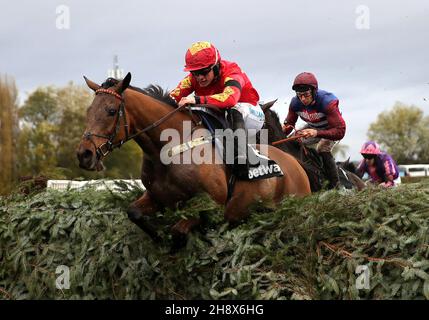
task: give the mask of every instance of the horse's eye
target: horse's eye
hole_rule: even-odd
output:
[[[108,108],[108,110],[107,111],[109,116],[114,116],[116,113],[116,109],[112,108]]]

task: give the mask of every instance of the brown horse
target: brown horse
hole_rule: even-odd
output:
[[[216,160],[218,156],[214,146],[210,145],[212,162],[199,164],[192,163],[188,164],[179,163],[165,164],[161,160],[161,151],[169,141],[163,141],[162,134],[165,129],[176,129],[178,133],[183,133],[183,122],[192,123],[191,137],[181,136],[181,141],[188,141],[205,134],[202,126],[192,121],[192,116],[180,109],[172,99],[158,87],[152,86],[144,90],[129,86],[132,74],[128,73],[122,81],[114,81],[110,78],[101,86],[85,78],[87,85],[96,92],[94,99],[87,111],[86,129],[77,151],[80,167],[89,170],[99,170],[103,167],[101,161],[108,153],[130,139],[134,139],[144,152],[141,179],[147,191],[129,206],[128,217],[155,240],[159,240],[157,232],[148,218],[164,208],[176,208],[177,204],[187,200],[200,193],[205,192],[216,202],[225,206],[224,217],[229,223],[237,223],[249,215],[249,207],[259,201],[277,204],[287,195],[304,196],[311,193],[307,175],[299,163],[292,156],[268,145],[268,156],[278,164],[285,176],[253,181],[236,181],[232,194],[228,198],[228,184],[230,173],[227,166]],[[179,220],[172,228],[173,235],[181,236],[186,234],[201,221],[197,218]],[[208,149],[198,146],[179,155],[184,157],[186,153],[203,154]]]
[[[277,145],[277,147],[295,157],[302,165],[306,171],[310,182],[312,193],[321,190],[323,185],[323,180],[327,180],[323,168],[323,162],[318,154],[316,150],[304,146],[296,140],[291,140]],[[287,138],[282,129],[278,114],[274,111],[270,109],[277,100],[266,103],[262,106],[265,116],[265,122],[264,127],[268,132],[268,143],[272,143]],[[351,169],[352,165],[348,161],[336,163],[339,171],[340,184],[346,188],[355,188],[359,191],[367,187],[366,186],[365,182],[355,174],[355,170]]]

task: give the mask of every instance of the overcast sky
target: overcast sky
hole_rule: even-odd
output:
[[[62,86],[71,80],[83,85],[83,74],[97,82],[102,82],[107,76],[107,70],[112,67],[114,54],[118,54],[120,67],[133,75],[132,85],[145,86],[153,82],[171,90],[185,75],[183,68],[185,51],[192,42],[204,40],[211,41],[218,47],[224,59],[237,62],[248,75],[264,101],[280,98],[274,109],[284,118],[293,93],[291,85],[296,74],[305,71],[314,72],[318,78],[320,88],[334,93],[340,100],[340,109],[347,123],[347,133],[342,142],[350,147],[349,152],[353,160],[359,159],[359,147],[365,140],[369,124],[374,121],[379,113],[388,111],[396,101],[417,105],[428,114],[429,98],[429,1],[415,0],[402,1],[382,0],[343,1],[339,0],[309,1],[275,1],[227,0],[205,1],[197,0],[175,1],[160,0],[148,1],[103,1],[63,0],[32,1],[15,0],[0,9],[0,73],[10,75],[15,78],[22,99],[38,86],[53,85]],[[56,11],[62,4],[68,7],[70,15],[69,28],[64,29],[63,11]]]

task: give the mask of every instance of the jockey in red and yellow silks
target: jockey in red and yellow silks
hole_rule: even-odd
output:
[[[194,92],[195,92],[195,102],[198,104],[210,104],[222,108],[233,108],[238,102],[248,103],[255,107],[259,99],[258,93],[247,76],[236,63],[223,60],[221,60],[218,50],[212,45],[207,43],[197,43],[188,50],[186,57],[187,64],[184,71],[191,71],[170,94],[178,103],[183,98]],[[214,72],[214,79],[208,86],[201,86],[197,80],[198,76],[206,71],[211,71],[212,68]]]
[[[222,110],[226,110],[230,124],[235,133],[239,130],[243,130],[246,137],[245,143],[238,144],[234,144],[234,171],[238,177],[243,176],[247,176],[249,165],[247,157],[247,134],[255,135],[263,126],[265,119],[264,113],[258,103],[259,99],[259,95],[246,74],[241,69],[236,63],[224,60],[222,60],[218,50],[209,42],[196,42],[186,51],[185,60],[186,64],[184,70],[189,73],[170,94],[177,102],[179,106],[197,104],[209,104]],[[189,95],[194,92],[194,96]]]

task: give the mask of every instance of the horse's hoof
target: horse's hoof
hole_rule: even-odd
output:
[[[187,236],[182,234],[177,234],[172,236],[172,244],[170,248],[170,254],[175,254],[179,251],[186,246],[187,242]]]
[[[148,234],[150,238],[151,238],[154,243],[158,244],[162,242],[162,238],[157,234],[153,233],[155,234]]]
[[[150,221],[150,217],[146,216],[143,216],[138,208],[132,206],[127,209],[128,218],[135,224],[152,239],[153,242],[158,243],[162,242],[162,239],[158,234],[155,229],[151,226]]]

